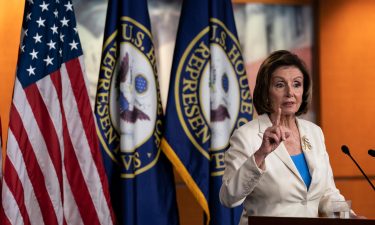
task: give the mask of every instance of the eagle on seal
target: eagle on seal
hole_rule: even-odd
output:
[[[138,119],[141,120],[150,120],[149,116],[140,109],[135,105],[134,104],[133,110],[130,110],[130,104],[128,100],[122,91],[121,92],[120,84],[125,82],[127,78],[129,71],[129,56],[127,52],[126,54],[121,61],[119,73],[117,77],[117,85],[120,91],[119,95],[120,117],[125,121],[131,123],[135,123]]]

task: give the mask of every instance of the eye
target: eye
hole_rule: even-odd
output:
[[[284,82],[276,82],[274,86],[277,88],[281,88],[285,86]]]
[[[296,88],[298,88],[302,86],[302,82],[298,81],[294,81],[296,82],[293,82],[293,86]]]

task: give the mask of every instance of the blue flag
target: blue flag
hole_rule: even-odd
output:
[[[173,170],[172,166],[161,150],[160,143],[164,128],[163,121],[163,113],[158,82],[155,55],[155,50],[153,46],[148,9],[146,0],[109,0],[102,56],[96,99],[95,110],[98,126],[98,133],[105,166],[110,186],[111,198],[117,219],[119,224],[136,225],[171,225],[178,224],[178,215]]]
[[[252,119],[253,107],[243,59],[241,53],[234,21],[232,5],[230,0],[185,0],[182,7],[172,68],[166,115],[166,125],[162,147],[195,197],[205,213],[206,222],[214,225],[237,225],[242,211],[242,206],[235,209],[224,208],[219,202],[219,190],[221,186],[224,169],[224,154],[229,146],[229,138],[234,130]]]

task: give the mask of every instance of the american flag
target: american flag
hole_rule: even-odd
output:
[[[108,186],[98,145],[95,122],[89,99],[84,73],[83,58],[71,1],[61,0],[28,0],[25,4],[25,9],[21,42],[13,98],[11,107],[7,149],[4,168],[2,191],[2,204],[0,224],[65,224],[103,224],[108,225],[114,223],[114,218],[110,204]]]

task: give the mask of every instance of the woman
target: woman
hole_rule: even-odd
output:
[[[262,216],[315,217],[328,214],[330,201],[344,199],[335,186],[322,131],[318,126],[308,121],[296,117],[307,112],[311,91],[311,82],[304,64],[297,56],[285,50],[273,52],[263,63],[258,71],[253,101],[259,116],[255,119],[236,130],[230,140],[230,146],[225,156],[225,163],[226,167],[220,192],[220,197],[222,204],[228,207],[234,207],[243,203],[244,208],[240,224],[247,224],[247,216],[253,215]]]

